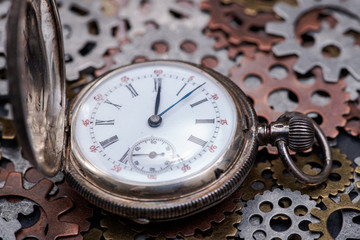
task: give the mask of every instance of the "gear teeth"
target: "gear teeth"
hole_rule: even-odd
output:
[[[351,205],[352,203],[350,198],[348,194],[341,194],[340,197],[340,202],[343,204],[347,205]]]
[[[295,71],[301,74],[306,74],[313,66],[309,59],[304,58],[300,57],[296,63],[295,63],[293,67]],[[286,49],[288,49],[287,46]],[[286,54],[281,54],[284,55]],[[323,69],[324,71],[324,68]],[[325,76],[325,73],[324,74]]]
[[[311,231],[318,232],[322,232],[323,230],[323,225],[320,223],[314,223],[310,225],[309,226],[309,230]]]
[[[281,42],[273,47],[273,51],[276,56],[282,56],[290,54],[292,54],[296,53],[297,46],[294,42],[286,40],[282,42]]]
[[[289,19],[289,16],[291,16],[297,13],[297,10],[292,6],[288,4],[283,2],[278,2],[274,7],[274,11],[281,17],[285,19]]]
[[[320,219],[320,218],[322,214],[322,210],[315,208],[314,207],[311,211],[311,214],[316,217]]]
[[[46,198],[49,193],[53,187],[54,185],[54,183],[47,179],[44,179],[40,181],[30,189],[40,193],[40,191],[43,195],[37,197]]]
[[[14,185],[12,186],[5,185],[2,190],[3,191],[8,190],[12,191],[14,187],[22,188],[22,174],[17,172],[13,172],[9,174],[6,180],[8,182],[10,181],[14,183]]]

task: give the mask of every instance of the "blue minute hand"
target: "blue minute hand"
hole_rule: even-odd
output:
[[[172,108],[179,103],[188,97],[194,92],[205,84],[206,82],[202,84],[197,87],[185,95],[179,100],[166,109],[157,116],[161,117],[163,115]]]

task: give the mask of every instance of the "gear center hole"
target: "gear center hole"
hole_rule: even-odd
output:
[[[270,221],[270,225],[273,230],[278,232],[282,232],[287,230],[291,227],[292,223],[291,219],[286,215],[284,214],[276,214]]]
[[[341,52],[340,48],[336,47],[338,46],[332,45],[327,45],[329,46],[325,46],[322,50],[322,53],[324,57],[329,58],[336,58],[340,56]]]

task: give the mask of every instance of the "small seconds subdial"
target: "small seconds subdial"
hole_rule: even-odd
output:
[[[162,138],[154,137],[150,137],[141,140],[134,145],[131,149],[129,155],[130,163],[134,169],[142,173],[149,174],[159,173],[166,170],[175,160],[175,150],[173,146],[166,140]]]

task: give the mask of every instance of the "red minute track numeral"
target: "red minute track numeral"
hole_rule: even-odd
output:
[[[90,124],[90,122],[87,118],[86,120],[82,120],[82,124],[86,127]]]
[[[215,145],[211,145],[209,148],[209,152],[214,153],[217,148],[217,146]]]
[[[163,70],[161,69],[155,69],[154,72],[154,74],[159,75],[163,73]]]
[[[122,169],[120,166],[116,165],[114,165],[111,169],[111,170],[116,172],[120,172]]]
[[[191,167],[190,166],[186,164],[187,165],[185,165],[180,169],[184,172],[182,173],[185,173],[190,170],[191,170]]]
[[[102,94],[96,94],[98,95],[94,96],[94,100],[96,101],[100,101],[102,98]]]
[[[90,146],[89,150],[90,148],[90,152],[95,153],[97,152],[97,150],[96,146],[92,145],[93,146]]]
[[[228,123],[226,119],[221,119],[220,122],[221,125],[228,125]]]
[[[212,99],[216,100],[220,99],[219,98],[217,94],[213,94],[212,96],[211,94]]]
[[[122,77],[121,78],[121,82],[126,83],[129,81],[129,77],[125,76],[124,76]]]
[[[189,81],[190,81],[194,80],[194,76],[190,76],[188,80]]]
[[[157,178],[157,176],[155,175],[147,175],[147,178],[152,180],[156,180]]]

